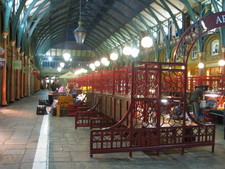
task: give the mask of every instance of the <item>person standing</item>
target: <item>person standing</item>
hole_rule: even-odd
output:
[[[190,101],[191,101],[192,109],[194,114],[194,118],[197,122],[198,121],[200,112],[200,100],[204,99],[203,98],[203,90],[200,88],[196,88],[194,92],[193,91]]]

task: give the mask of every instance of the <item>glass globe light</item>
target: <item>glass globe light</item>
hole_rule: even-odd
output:
[[[105,57],[104,56],[101,60],[101,63],[104,65],[107,61],[108,63],[108,59]]]
[[[123,54],[126,55],[131,55],[131,47],[127,46],[126,45],[123,49]]]
[[[98,67],[100,66],[100,62],[99,61],[95,61],[94,64],[97,68]]]
[[[66,53],[63,53],[63,57],[65,61],[69,61],[71,56],[72,55],[68,52],[64,52]]]
[[[60,66],[62,69],[65,65],[65,63],[64,62],[60,62]]]
[[[151,37],[147,36],[143,37],[145,38],[142,38],[141,42],[141,46],[145,48],[149,48],[153,45],[153,41]]]
[[[61,72],[62,68],[60,67],[57,68],[58,72]]]
[[[110,59],[115,61],[116,60],[118,59],[118,54],[113,52],[113,53],[110,54]]]
[[[132,48],[131,52],[131,56],[134,58],[136,58],[138,55],[140,50],[139,49],[135,47],[136,48]]]

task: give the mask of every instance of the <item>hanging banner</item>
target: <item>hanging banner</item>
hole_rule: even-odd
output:
[[[29,74],[30,72],[30,67],[24,67],[24,72],[25,74]]]
[[[2,58],[0,58],[0,67],[5,67],[6,65],[6,60]]]
[[[21,60],[13,60],[12,65],[13,70],[14,69],[17,69],[21,70],[22,68],[22,64]]]

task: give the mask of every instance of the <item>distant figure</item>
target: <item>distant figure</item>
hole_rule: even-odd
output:
[[[199,88],[196,88],[198,89],[194,89],[196,90],[192,93],[191,100],[190,99],[192,106],[192,108],[194,115],[195,120],[198,121],[199,117],[200,107],[200,100],[204,99],[203,98],[203,90]]]
[[[58,90],[58,92],[65,92],[65,86],[62,85]]]
[[[207,109],[211,109],[216,105],[217,101],[214,99],[209,99],[206,101],[206,105],[205,108]]]
[[[51,84],[51,87],[52,91],[56,91],[57,86],[56,85],[54,82]]]

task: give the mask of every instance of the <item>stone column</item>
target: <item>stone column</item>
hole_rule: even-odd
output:
[[[20,87],[21,89],[20,82],[20,71],[18,68],[16,71],[17,80],[16,78],[16,87],[17,85],[16,92],[16,100],[19,100],[20,98]],[[17,47],[17,60],[20,60],[20,47]]]
[[[7,77],[5,76],[7,76],[6,71],[6,64],[3,68],[2,66],[2,99],[1,104],[4,106],[8,105],[7,104],[7,100],[6,95],[7,95],[6,91],[7,93],[6,87],[7,89],[6,81]],[[4,53],[2,58],[6,60],[7,62],[7,50],[8,46],[7,43],[8,31],[3,31],[3,43]]]
[[[222,51],[221,55],[221,59],[225,60],[225,47],[222,47],[221,50]],[[221,66],[220,72],[223,76],[225,73],[225,66]]]
[[[11,91],[10,96],[10,102],[14,102],[15,100],[15,70],[13,68],[13,63],[15,56],[15,45],[16,41],[14,40],[12,40],[11,43],[11,76],[10,91]]]

